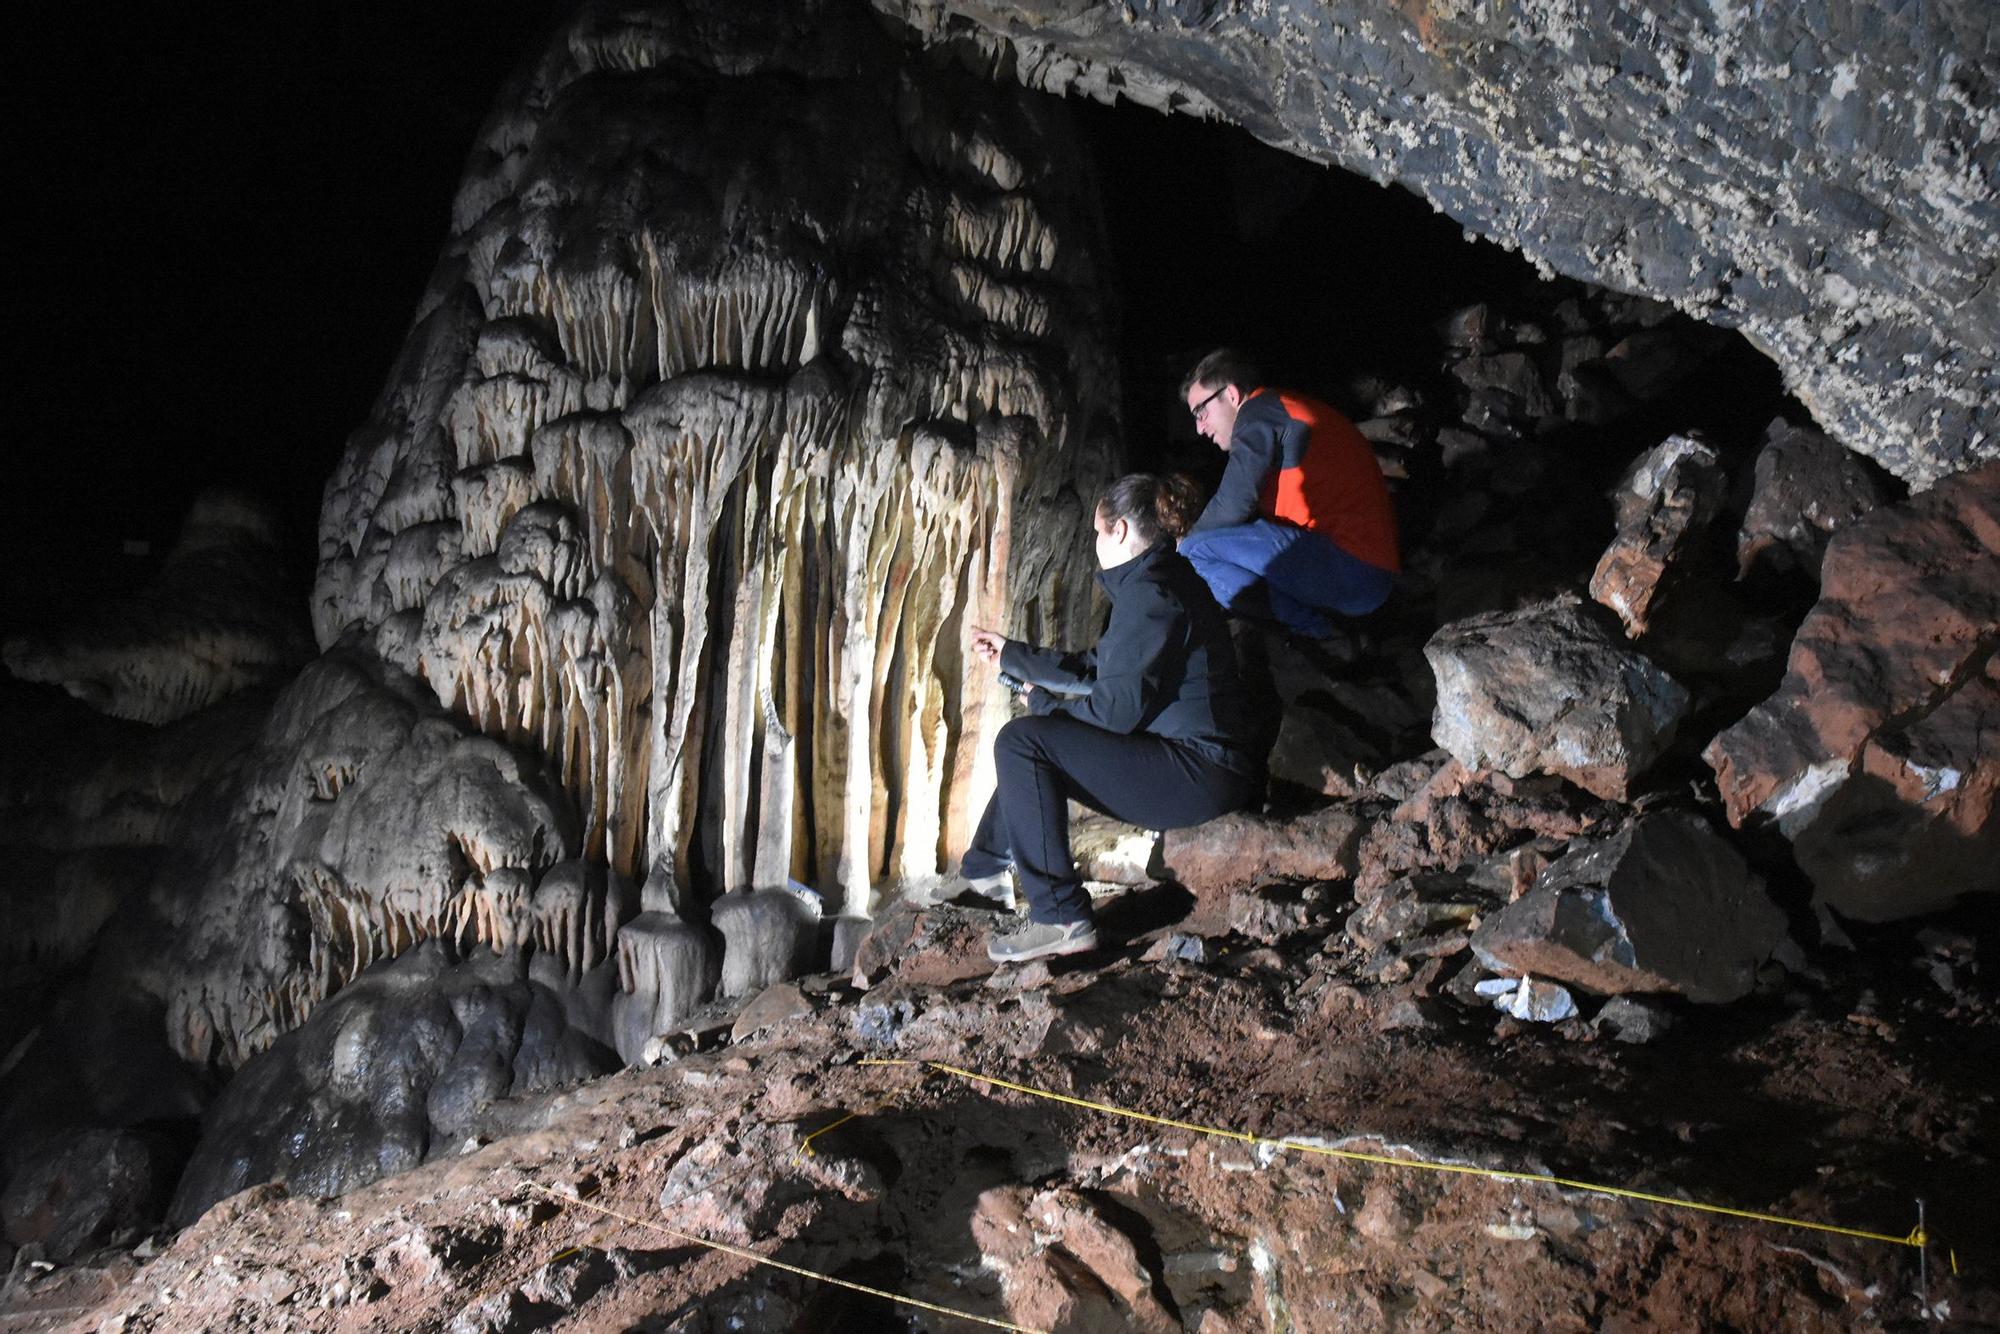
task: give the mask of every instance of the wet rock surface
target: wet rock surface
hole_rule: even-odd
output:
[[[569,1084],[615,1069],[619,1063],[603,1041],[571,1026],[560,993],[530,980],[524,955],[485,952],[461,963],[431,942],[365,972],[301,1027],[249,1062],[207,1112],[201,1142],[180,1181],[168,1219],[177,1227],[191,1222],[218,1200],[256,1183],[277,1182],[300,1194],[333,1197],[455,1149],[478,1130],[485,1106],[500,1099]]]

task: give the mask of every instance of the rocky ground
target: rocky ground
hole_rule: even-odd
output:
[[[253,1187],[176,1237],[55,1269],[17,1259],[0,1329],[970,1329],[968,1322],[762,1265],[707,1241],[975,1316],[1037,1329],[1710,1328],[1914,1328],[1931,1316],[1968,1327],[2000,1319],[1990,1155],[1999,1042],[1989,916],[1878,930],[1855,950],[1824,947],[1792,973],[1766,968],[1756,995],[1727,1008],[1615,1002],[1556,1024],[1517,1020],[1428,964],[1389,980],[1349,926],[1358,910],[1346,888],[1330,885],[1276,929],[1253,891],[1219,903],[1169,885],[1111,890],[1100,957],[993,973],[978,947],[995,914],[953,904],[893,909],[853,977],[817,975],[705,1013],[671,1041],[660,1065],[492,1108],[483,1131],[421,1169],[325,1202]],[[1923,1199],[1931,1236],[1926,1293],[1915,1248],[1531,1183],[1330,1157],[1311,1147],[1555,1176],[1903,1236]],[[1008,1090],[998,1080],[1231,1132],[1231,1137],[1126,1118]],[[1228,914],[1270,941],[1213,923]]]

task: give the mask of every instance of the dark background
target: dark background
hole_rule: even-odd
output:
[[[309,576],[320,491],[348,432],[362,422],[395,354],[442,242],[462,161],[499,87],[570,7],[545,0],[492,0],[480,6],[291,0],[279,5],[44,7],[18,27],[12,53],[16,294],[11,321],[29,345],[14,355],[7,518],[0,541],[0,624],[31,618],[132,576],[169,545],[195,494],[222,482],[260,493],[278,508],[301,583]]]
[[[163,555],[196,493],[218,482],[257,492],[276,505],[301,591],[310,575],[320,494],[347,435],[367,417],[447,231],[449,204],[473,137],[506,78],[535,55],[572,6],[547,0],[416,6],[307,0],[279,5],[153,10],[115,21],[88,9],[43,18],[14,52],[26,105],[17,120],[17,327],[26,331],[10,425],[11,511],[0,541],[0,625],[43,619],[103,589],[133,581]],[[1190,360],[1217,343],[1234,342],[1265,358],[1275,381],[1333,396],[1356,375],[1436,371],[1434,324],[1451,309],[1534,281],[1525,262],[1463,232],[1412,194],[1288,157],[1227,126],[1079,102],[1077,124],[1101,162],[1123,339],[1126,435],[1137,467],[1219,465],[1214,450],[1193,436],[1173,391]]]

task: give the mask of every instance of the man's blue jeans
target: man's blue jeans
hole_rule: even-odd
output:
[[[1258,584],[1264,587],[1272,614],[1287,626],[1307,636],[1325,636],[1332,628],[1323,613],[1329,611],[1351,616],[1364,615],[1379,608],[1388,597],[1393,579],[1391,572],[1354,557],[1323,536],[1297,525],[1261,518],[1246,524],[1201,531],[1182,538],[1179,549],[1210,586],[1219,604],[1232,611]]]

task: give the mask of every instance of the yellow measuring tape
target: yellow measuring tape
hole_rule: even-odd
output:
[[[1219,1138],[1357,1162],[1482,1177],[1505,1182],[1529,1182],[1677,1208],[1811,1230],[1872,1241],[1923,1248],[1930,1239],[1920,1226],[1901,1236],[1757,1211],[1740,1209],[1544,1174],[1496,1169],[1335,1148],[1287,1139],[1271,1139],[1250,1133],[1168,1118],[1005,1080],[940,1062],[865,1058],[858,1064],[925,1068],[962,1079],[1104,1114]]]

